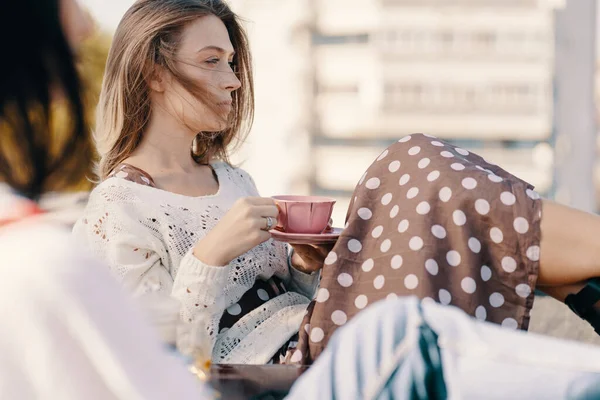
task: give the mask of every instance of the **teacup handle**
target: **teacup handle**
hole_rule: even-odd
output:
[[[278,214],[276,223],[275,228],[277,230],[282,231],[280,232],[285,232],[285,231],[282,219],[282,209],[280,205],[276,200],[275,203],[275,204],[278,210]]]
[[[334,219],[330,218],[328,223],[326,227],[322,232],[323,233],[327,233],[333,231],[333,220]]]

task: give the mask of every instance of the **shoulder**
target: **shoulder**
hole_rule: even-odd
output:
[[[113,170],[108,176],[108,178],[116,177],[122,179],[142,185],[156,187],[153,179],[150,174],[143,170],[130,164],[122,163]]]
[[[143,215],[152,211],[148,196],[141,191],[153,189],[117,177],[109,178],[100,183],[89,195],[88,202],[75,225],[74,226],[74,231],[86,230],[95,231],[100,231],[116,224],[120,225],[127,224],[131,222],[137,223]]]
[[[88,200],[88,207],[102,205],[114,207],[125,206],[129,204],[134,204],[143,201],[144,193],[149,187],[145,186],[114,176],[115,177],[110,177],[103,181],[91,191]]]

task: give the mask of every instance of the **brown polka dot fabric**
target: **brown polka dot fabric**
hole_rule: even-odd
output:
[[[144,171],[138,168],[128,164],[122,163],[115,168],[108,176],[108,178],[113,177],[120,178],[143,185],[152,187],[156,187],[155,183],[150,175]]]
[[[429,136],[416,134],[404,138],[384,151],[370,167],[357,185],[347,216],[347,226],[325,262],[320,288],[303,321],[295,350],[287,354],[286,363],[310,364],[323,350],[333,332],[370,304],[388,297],[413,295],[460,308],[474,317],[515,329],[527,329],[538,272],[542,202],[530,185],[474,154]]]

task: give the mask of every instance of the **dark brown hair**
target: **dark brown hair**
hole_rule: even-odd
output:
[[[6,38],[3,44],[4,61],[0,63],[0,179],[25,196],[36,199],[51,186],[54,191],[81,181],[89,170],[92,149],[86,124],[79,79],[72,51],[65,37],[60,20],[59,0],[0,1],[0,36]],[[55,129],[57,124],[61,124],[60,129]]]

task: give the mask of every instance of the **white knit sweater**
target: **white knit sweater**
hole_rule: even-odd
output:
[[[106,179],[92,192],[84,214],[74,227],[75,236],[84,240],[91,251],[105,261],[128,289],[136,295],[154,291],[169,294],[181,302],[180,316],[185,323],[201,318],[206,320],[213,344],[213,362],[228,363],[262,364],[268,362],[275,353],[299,328],[308,303],[314,294],[318,280],[318,274],[308,275],[287,266],[287,246],[270,240],[256,247],[223,267],[204,264],[191,253],[193,246],[207,234],[240,197],[259,195],[252,179],[245,171],[221,162],[211,164],[219,180],[219,191],[213,196],[189,197],[142,185],[117,177]],[[218,333],[219,322],[223,313],[240,299],[254,284],[257,278],[268,279],[274,275],[281,278],[290,290],[278,296],[241,318],[231,329]]]

